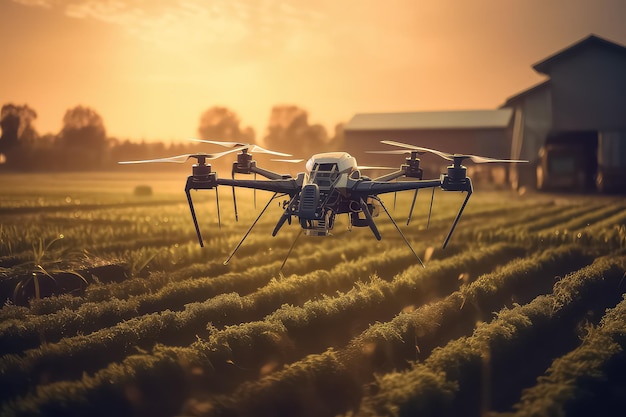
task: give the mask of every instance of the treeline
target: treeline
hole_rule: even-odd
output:
[[[137,141],[107,136],[105,125],[101,116],[92,108],[79,105],[66,111],[60,133],[39,135],[32,124],[37,117],[36,111],[27,105],[4,104],[0,113],[0,171],[21,172],[110,170],[119,169],[117,161],[158,158],[202,151],[207,152],[207,145],[195,143],[172,143]],[[263,141],[264,146],[304,158],[316,153],[341,149],[343,145],[343,124],[338,124],[331,136],[321,124],[309,124],[307,111],[295,105],[277,105],[272,108]],[[197,138],[240,142],[253,144],[258,143],[256,133],[252,127],[244,127],[236,113],[225,107],[213,106],[200,115]],[[229,166],[232,161],[224,161],[225,166]]]

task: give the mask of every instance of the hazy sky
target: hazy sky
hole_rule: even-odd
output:
[[[374,112],[495,108],[507,98],[543,80],[530,65],[592,33],[626,45],[626,0],[617,0],[149,0],[0,0],[0,103],[27,104],[39,113],[34,126],[39,133],[58,133],[65,110],[80,104],[92,107],[102,116],[109,136],[134,139],[182,140],[196,135],[201,113],[213,105],[227,106],[240,116],[243,126],[251,125],[262,138],[273,104],[297,104],[309,112],[309,123],[323,123],[331,132],[336,123],[348,121],[356,112]]]

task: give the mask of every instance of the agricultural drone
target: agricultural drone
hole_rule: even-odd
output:
[[[192,174],[187,179],[185,191],[200,246],[204,244],[198,224],[190,191],[215,189],[219,225],[220,218],[218,186],[232,186],[235,215],[238,219],[235,187],[273,192],[273,195],[223,264],[229,262],[274,199],[284,198],[281,204],[283,211],[272,232],[272,237],[277,234],[285,222],[291,223],[295,217],[302,228],[289,250],[288,257],[301,233],[311,236],[327,236],[331,234],[337,214],[349,215],[349,227],[369,227],[377,240],[382,239],[374,220],[382,208],[412,252],[423,265],[421,260],[379,197],[384,194],[415,190],[407,223],[411,220],[418,190],[431,187],[434,197],[434,189],[439,187],[444,191],[467,192],[466,196],[443,243],[445,249],[473,191],[472,184],[463,162],[466,158],[476,163],[511,163],[528,161],[495,159],[473,155],[451,154],[431,149],[393,141],[380,141],[384,144],[395,146],[394,150],[371,151],[367,153],[409,155],[396,171],[373,179],[361,174],[361,170],[370,168],[391,169],[395,168],[358,166],[355,158],[345,152],[332,152],[313,155],[306,163],[306,170],[294,177],[260,168],[252,157],[255,152],[284,157],[291,155],[265,149],[260,146],[236,142],[225,142],[193,139],[197,141],[232,148],[224,152],[187,154],[166,158],[119,162],[123,164],[152,163],[160,162],[183,163],[192,158],[198,162],[192,166]],[[424,179],[418,154],[431,153],[451,162],[439,179]],[[238,156],[232,167],[231,178],[219,178],[206,161],[234,153]],[[234,174],[254,174],[254,179],[236,179]],[[299,162],[303,160],[279,160],[287,162]],[[257,174],[266,179],[256,180]]]

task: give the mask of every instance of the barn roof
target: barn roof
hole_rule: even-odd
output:
[[[382,113],[357,113],[346,125],[344,130],[433,130],[456,129],[477,129],[506,128],[509,124],[512,112],[508,107],[503,109],[486,110],[440,111]]]
[[[545,80],[533,86],[506,99],[505,103],[501,106],[511,106],[516,102],[537,92],[541,91],[546,88],[550,87],[550,80]]]
[[[607,48],[626,55],[626,47],[625,47],[592,34],[587,37],[555,53],[532,66],[537,72],[549,75],[554,64],[557,64],[563,60],[589,47],[600,48]]]

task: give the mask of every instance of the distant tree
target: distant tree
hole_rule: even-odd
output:
[[[67,167],[74,170],[95,169],[101,168],[104,164],[107,147],[106,130],[101,116],[94,110],[88,107],[78,106],[67,110],[63,118],[63,127],[57,139],[58,146],[62,149],[64,155],[62,159],[67,163]]]
[[[2,133],[0,136],[0,152],[3,156],[2,161],[6,163],[9,168],[14,168],[20,166],[24,161],[25,155],[33,145],[37,135],[31,123],[37,116],[36,112],[27,105],[19,106],[12,104],[5,104],[0,111],[0,126]]]
[[[265,145],[272,149],[285,152],[304,157],[326,150],[328,136],[325,128],[321,124],[309,125],[307,111],[295,105],[278,105],[273,107],[270,116],[267,133],[264,139]]]
[[[328,151],[347,151],[345,148],[345,138],[344,131],[345,123],[339,123],[335,125],[334,136],[330,140],[328,144]]]
[[[106,132],[102,118],[96,111],[88,107],[78,106],[67,110],[63,118],[63,127],[59,136],[59,142],[62,146],[69,147],[101,147],[106,144]]]
[[[198,131],[200,139],[224,141],[239,141],[247,143],[254,143],[255,139],[255,132],[251,127],[241,128],[239,117],[232,111],[226,107],[214,106],[205,111],[201,116]]]

